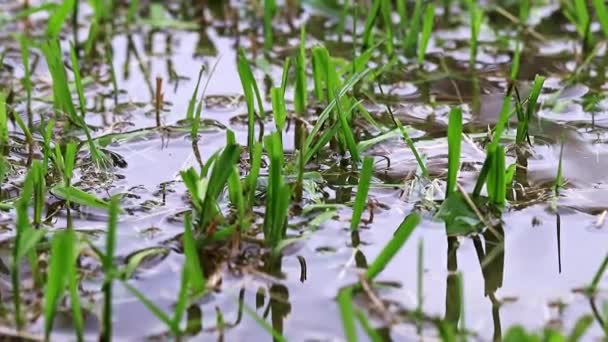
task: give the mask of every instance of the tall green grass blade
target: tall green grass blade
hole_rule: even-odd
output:
[[[85,97],[83,88],[78,60],[73,44],[70,44],[70,55],[76,88],[78,96],[81,115],[82,118],[84,119],[86,115]]]
[[[413,212],[406,217],[395,232],[392,238],[382,250],[369,267],[366,273],[366,278],[372,280],[384,269],[405,243],[408,239],[413,231],[420,222],[420,217],[418,213]]]
[[[359,182],[357,190],[353,212],[351,220],[351,231],[359,230],[358,229],[362,214],[367,204],[367,200],[373,168],[373,157],[365,157],[363,163],[359,178]]]
[[[460,167],[460,155],[462,136],[462,112],[460,108],[454,107],[450,112],[449,116],[448,131],[448,172],[446,190],[446,198],[448,198],[456,189],[457,180]]]

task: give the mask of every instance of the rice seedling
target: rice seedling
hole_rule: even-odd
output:
[[[132,25],[134,24],[137,17],[139,6],[139,0],[132,0],[134,1],[130,1],[127,16],[127,21],[128,25]]]
[[[382,336],[376,331],[369,321],[367,317],[363,311],[359,310],[355,310],[355,316],[359,322],[359,323],[367,335],[369,339],[373,342],[381,342],[384,340]]]
[[[220,154],[216,154],[209,159],[202,170],[200,175],[192,168],[181,172],[181,176],[190,194],[192,203],[194,207],[193,212],[196,219],[195,225],[200,233],[205,233],[208,224],[218,218],[220,214],[217,203],[219,197],[228,181],[231,172],[225,172],[225,170],[231,170],[238,160],[239,152],[237,145],[232,144],[226,146]]]
[[[236,209],[236,213],[238,226],[239,230],[245,229],[245,218],[247,211],[243,189],[238,169],[235,165],[228,179],[228,187],[230,200],[232,204]]]
[[[270,165],[268,179],[268,188],[266,196],[266,208],[263,227],[265,241],[270,248],[276,248],[286,235],[287,219],[291,195],[290,187],[285,182],[282,172],[284,163],[283,148],[281,141],[279,131],[265,138],[265,145],[270,161]]]
[[[373,168],[373,157],[366,157],[363,161],[363,165],[360,172],[359,181],[355,202],[353,208],[353,212],[351,220],[351,225],[350,227],[352,231],[358,230],[359,224],[360,223],[362,214],[367,204],[368,198],[367,200]]]
[[[420,215],[414,211],[406,217],[394,233],[393,237],[386,245],[368,268],[365,274],[365,277],[370,280],[375,279],[390,262],[392,259],[408,240],[413,231],[420,222]]]

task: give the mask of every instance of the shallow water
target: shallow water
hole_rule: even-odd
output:
[[[608,229],[600,217],[607,208],[606,190],[605,104],[592,112],[583,105],[590,93],[602,97],[604,86],[603,50],[584,78],[570,86],[565,82],[576,39],[564,21],[546,30],[555,6],[536,7],[537,30],[548,39],[541,43],[527,38],[520,78],[523,84],[539,73],[548,76],[536,127],[526,174],[516,176],[517,185],[510,189],[511,205],[502,217],[503,243],[487,232],[473,237],[446,237],[445,226],[428,212],[403,249],[381,274],[378,281],[387,285],[377,291],[391,313],[404,321],[390,326],[364,295],[357,298],[357,306],[368,309],[372,322],[386,340],[438,340],[437,328],[427,322],[422,329],[405,318],[417,308],[417,243],[423,244],[423,311],[427,316],[453,320],[463,319],[479,341],[497,338],[514,324],[537,330],[549,325],[569,331],[580,316],[592,312],[588,297],[573,291],[590,283],[608,249]],[[342,323],[335,298],[341,287],[355,283],[362,268],[372,261],[406,215],[422,202],[442,199],[447,158],[446,128],[449,105],[462,104],[470,140],[463,141],[460,183],[471,190],[485,156],[481,143],[488,124],[495,123],[506,88],[505,74],[510,68],[510,50],[500,46],[495,32],[485,29],[473,83],[467,75],[469,26],[456,23],[437,28],[429,48],[429,57],[421,73],[403,59],[382,78],[384,97],[376,86],[369,87],[364,104],[380,122],[386,122],[384,104],[391,106],[398,118],[408,127],[436,182],[425,185],[412,181],[417,166],[413,154],[401,139],[391,138],[367,150],[377,156],[370,196],[376,203],[372,222],[359,231],[360,247],[354,247],[349,226],[352,209],[344,204],[330,219],[313,226],[312,221],[321,211],[291,217],[289,235],[304,237],[286,250],[281,260],[270,265],[255,243],[232,256],[224,246],[215,252],[201,251],[203,266],[214,290],[187,310],[188,332],[194,340],[224,339],[228,341],[272,339],[264,329],[242,310],[244,305],[254,310],[290,341],[330,341],[343,339]],[[225,126],[235,132],[238,143],[247,145],[247,125],[235,119],[247,114],[235,58],[238,45],[260,66],[254,70],[261,87],[266,77],[279,84],[283,55],[291,55],[298,41],[299,29],[277,22],[277,42],[268,58],[262,58],[262,35],[251,32],[257,23],[247,12],[248,7],[225,3],[226,16],[237,16],[238,29],[232,19],[223,20],[217,14],[205,13],[208,24],[193,30],[155,29],[143,23],[130,32],[120,27],[110,39],[120,92],[117,106],[112,102],[111,84],[93,79],[87,88],[88,123],[99,127],[94,136],[154,127],[153,87],[156,76],[164,80],[163,124],[172,126],[184,118],[200,66],[215,67],[209,82],[203,117],[213,123],[202,134],[198,145],[203,161],[225,145]],[[136,270],[130,283],[169,312],[175,304],[184,258],[177,238],[183,231],[181,214],[190,209],[178,171],[197,164],[188,134],[154,132],[141,138],[113,143],[106,148],[122,157],[127,165],[113,170],[113,175],[103,182],[85,169],[78,171],[80,187],[106,199],[110,194],[124,194],[118,232],[117,258],[125,263],[137,252],[158,248],[152,257]],[[167,328],[118,282],[114,295],[114,333],[117,340],[142,340],[153,337],[166,338]],[[357,180],[333,158],[318,163],[322,181],[316,182],[327,203],[349,204],[355,197]],[[309,47],[324,40],[333,56],[351,56],[348,34],[341,45],[331,33],[334,22],[309,5],[297,21],[308,23]],[[103,247],[106,214],[92,210],[76,215],[73,224],[78,230],[87,232],[99,247]],[[102,273],[93,266],[89,275],[82,280],[90,311],[100,311]],[[563,173],[567,183],[553,211],[549,197],[564,140]],[[18,49],[7,54],[1,79],[16,83],[15,77],[22,77]],[[48,74],[42,61],[36,72],[36,98],[50,97]],[[71,339],[73,334],[68,314],[55,325],[54,339]],[[100,327],[98,318],[87,316],[87,338],[97,339]],[[284,133],[285,149],[293,150],[293,125]],[[603,330],[595,323],[586,338],[600,338]],[[55,228],[65,228],[65,214],[61,213],[52,221]],[[38,335],[44,330],[41,317],[28,330]],[[36,111],[50,111],[49,102],[34,101]],[[464,288],[460,296],[454,273],[462,272]],[[601,309],[607,295],[602,291],[595,300]],[[378,66],[386,61],[382,50],[373,61]],[[1,232],[2,241],[12,239],[12,231]],[[17,184],[22,166],[8,183]],[[100,68],[101,78],[107,80],[107,67]],[[273,122],[265,123],[265,132],[274,130]],[[12,227],[12,213],[2,220]],[[90,13],[85,8],[81,14],[83,23]],[[218,312],[226,324],[218,328]],[[86,25],[79,31],[82,38],[88,30]],[[451,69],[441,70],[440,59]],[[292,99],[293,89],[288,89],[286,98]],[[514,32],[507,24],[500,31]],[[15,43],[7,40],[6,47],[15,48]],[[8,274],[3,274],[3,282],[11,281]],[[511,153],[507,164],[516,161]],[[137,55],[147,71],[143,73]],[[168,83],[177,74],[179,81]],[[416,191],[423,185],[426,194]],[[197,14],[188,21],[200,20]]]

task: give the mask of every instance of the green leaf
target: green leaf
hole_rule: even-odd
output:
[[[420,217],[418,213],[414,212],[405,218],[398,228],[391,240],[389,241],[369,267],[366,273],[366,278],[372,280],[383,270],[402,247],[408,239],[413,231],[420,222]]]
[[[363,162],[363,165],[360,174],[356,197],[351,220],[351,225],[350,227],[352,231],[357,230],[361,219],[362,214],[367,204],[367,200],[373,168],[373,157],[366,157]]]
[[[107,210],[109,207],[109,203],[93,195],[71,186],[66,186],[62,184],[54,186],[51,190],[52,194],[73,203],[94,208],[103,209]]]

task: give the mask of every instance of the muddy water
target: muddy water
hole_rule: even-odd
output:
[[[589,283],[608,249],[608,227],[599,218],[608,207],[605,136],[606,104],[591,111],[583,105],[589,94],[601,94],[603,77],[587,75],[578,82],[565,83],[573,51],[563,47],[575,45],[575,35],[560,26],[560,32],[542,31],[551,6],[538,9],[538,28],[548,41],[540,43],[529,42],[522,58],[522,82],[530,81],[537,72],[549,77],[527,161],[527,173],[515,177],[519,185],[511,193],[512,205],[503,216],[502,242],[488,234],[471,237],[447,238],[444,225],[428,213],[405,247],[378,278],[385,286],[377,293],[394,315],[406,317],[417,308],[418,244],[423,244],[423,311],[427,316],[457,321],[461,318],[480,341],[496,338],[514,324],[538,330],[548,325],[570,329],[577,318],[592,311],[588,298],[573,291]],[[375,116],[384,117],[384,104],[389,105],[404,124],[411,125],[411,134],[437,180],[434,184],[415,184],[411,179],[417,163],[404,142],[392,138],[368,150],[377,156],[371,196],[376,203],[373,221],[360,231],[361,246],[355,249],[349,228],[351,212],[346,204],[326,221],[312,224],[319,211],[291,218],[290,235],[304,237],[286,251],[280,262],[270,265],[257,258],[235,260],[218,255],[202,255],[214,291],[187,310],[188,332],[197,340],[271,340],[266,331],[244,312],[244,305],[254,310],[290,341],[327,341],[344,339],[335,297],[339,288],[356,282],[361,269],[373,260],[405,216],[423,202],[443,198],[443,178],[447,164],[445,129],[449,105],[462,104],[470,139],[463,143],[461,183],[467,189],[473,186],[484,156],[481,145],[487,125],[495,121],[506,88],[505,73],[510,67],[509,51],[497,47],[495,33],[485,31],[474,82],[462,81],[468,62],[468,27],[440,27],[430,46],[431,55],[422,74],[403,59],[383,81],[387,97],[374,87],[371,95],[386,102],[363,102]],[[225,145],[225,127],[232,129],[241,145],[247,142],[247,126],[235,119],[247,113],[235,62],[237,45],[259,62],[255,73],[261,85],[266,77],[280,83],[281,55],[290,55],[300,30],[282,24],[278,41],[268,59],[262,59],[260,34],[257,42],[251,41],[253,22],[244,19],[236,29],[233,22],[215,14],[206,14],[211,23],[198,30],[154,29],[144,24],[128,34],[119,29],[111,40],[119,90],[118,106],[106,95],[98,114],[91,108],[90,122],[98,126],[97,136],[113,132],[127,132],[154,126],[153,87],[156,76],[163,78],[165,104],[161,122],[172,126],[184,117],[201,64],[216,70],[210,77],[203,117],[213,123],[202,133],[199,146],[203,160]],[[175,239],[183,230],[180,214],[189,209],[179,171],[196,164],[189,138],[183,134],[151,134],[141,138],[113,143],[107,148],[121,156],[128,164],[99,185],[82,181],[80,186],[103,197],[119,193],[125,194],[122,205],[127,211],[119,221],[117,255],[124,263],[140,251],[155,251],[134,274],[130,282],[162,308],[171,311],[179,289],[179,276],[184,258]],[[121,285],[116,284],[114,314],[115,336],[124,341],[166,336],[166,327]],[[357,179],[329,163],[319,168],[324,181],[317,183],[329,203],[348,203],[354,199]],[[421,328],[407,321],[389,327],[365,298],[358,298],[357,305],[369,309],[373,324],[387,340],[403,341],[437,337],[437,329],[429,323]],[[309,24],[309,47],[325,39],[333,55],[349,56],[349,43],[338,44],[335,37],[318,29],[333,23],[311,6],[300,19]],[[104,213],[88,212],[75,219],[74,225],[103,247]],[[564,141],[564,176],[568,183],[554,206],[549,194],[558,168],[560,141]],[[101,277],[94,275],[84,281],[84,289],[91,291],[89,310],[99,309]],[[73,336],[68,315],[55,326],[57,339]],[[111,85],[94,83],[86,89],[92,98],[111,92]],[[2,73],[20,75],[19,54],[12,53],[4,61],[16,69]],[[88,337],[95,340],[100,324],[91,314],[87,318]],[[293,126],[284,135],[287,150],[293,147]],[[454,276],[462,271],[464,288],[461,296]],[[244,8],[227,6],[230,15],[244,16]],[[588,336],[601,336],[601,329],[596,323]],[[49,94],[42,81],[37,89],[41,97]],[[53,223],[58,229],[66,225],[62,215]],[[42,65],[36,76],[49,82]],[[30,330],[42,332],[41,318]],[[596,302],[600,308],[607,296],[602,292]],[[36,101],[35,108],[48,108],[48,103]],[[450,70],[439,69],[442,58]],[[264,130],[271,131],[274,125],[268,121]],[[218,325],[218,314],[223,318],[224,326]]]

